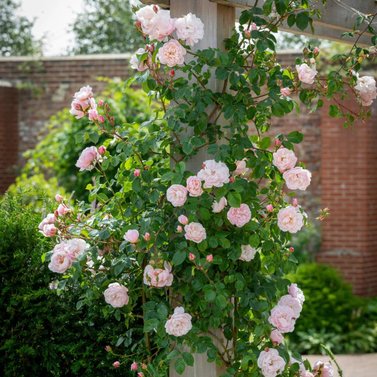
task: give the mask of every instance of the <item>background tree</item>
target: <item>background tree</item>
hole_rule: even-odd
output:
[[[0,10],[1,8],[0,17],[0,56],[9,56],[32,55],[41,52],[41,41],[35,40],[32,34],[32,29],[34,22],[22,16],[17,16],[16,11],[20,5],[16,0],[0,0]]]
[[[75,54],[115,53],[132,52],[140,46],[142,42],[142,38],[135,28],[129,0],[113,0],[110,2],[106,0],[85,0],[85,6],[84,11],[77,16],[76,20],[72,26],[72,29],[75,35],[75,45],[72,51]]]

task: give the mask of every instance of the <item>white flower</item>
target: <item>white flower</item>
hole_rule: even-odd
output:
[[[298,77],[301,82],[312,85],[314,83],[314,79],[317,74],[318,73],[316,69],[314,68],[309,67],[306,63],[300,65],[296,65],[296,69],[298,73]]]
[[[204,25],[202,21],[197,17],[191,13],[188,13],[185,17],[179,18],[175,20],[175,25],[177,36],[180,39],[184,40],[188,45],[192,46],[204,37]]]

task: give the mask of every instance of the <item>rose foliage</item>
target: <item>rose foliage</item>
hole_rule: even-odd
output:
[[[294,145],[303,139],[299,132],[276,136],[274,140],[264,135],[269,129],[272,116],[281,117],[301,107],[297,99],[314,111],[322,106],[325,98],[333,98],[336,104],[329,109],[332,115],[345,117],[346,124],[368,117],[368,107],[376,96],[376,83],[372,77],[359,77],[360,63],[369,56],[369,50],[354,47],[348,57],[340,56],[341,68],[322,77],[315,68],[319,49],[307,47],[294,67],[283,67],[277,62],[275,33],[283,20],[302,29],[310,26],[315,15],[306,1],[268,1],[242,13],[239,27],[225,43],[225,50],[210,48],[196,51],[195,46],[205,35],[205,28],[200,19],[191,13],[172,19],[169,12],[150,5],[136,11],[137,25],[147,44],[132,57],[131,64],[138,72],[129,84],[136,82],[160,104],[161,110],[144,123],[116,123],[106,98],[97,100],[89,85],[75,93],[71,108],[71,114],[90,123],[94,132],[102,135],[102,145],[88,145],[77,158],[77,170],[91,172],[93,183],[88,184],[89,203],[81,202],[74,209],[58,195],[59,207],[42,221],[39,229],[45,236],[57,238],[57,244],[47,257],[50,269],[61,275],[59,290],[72,278],[88,290],[78,305],[92,305],[100,296],[107,304],[107,311],[124,322],[125,333],[120,335],[118,343],[132,344],[132,352],[122,356],[116,355],[113,367],[130,369],[140,376],[165,376],[170,364],[179,374],[194,363],[193,353],[206,353],[208,360],[224,366],[224,376],[333,376],[331,364],[317,363],[313,368],[285,343],[284,334],[292,332],[304,302],[303,292],[285,276],[295,270],[297,262],[290,246],[291,235],[304,227],[308,219],[302,206],[290,198],[298,190],[307,190],[312,175],[295,156]],[[341,102],[348,92],[360,103],[359,111],[348,110]]]

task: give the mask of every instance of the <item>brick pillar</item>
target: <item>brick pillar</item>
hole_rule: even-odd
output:
[[[323,109],[321,125],[321,135],[322,155],[321,160],[322,208],[326,207],[330,209],[331,215],[322,223],[322,245],[317,260],[335,267],[340,270],[345,279],[351,283],[356,294],[371,296],[377,294],[377,103],[371,108],[372,118],[366,123],[359,122],[353,128],[345,129],[342,125],[342,121],[328,117],[328,108]],[[350,99],[348,106],[354,105]]]
[[[4,193],[11,183],[13,183],[16,176],[15,168],[18,158],[18,91],[16,88],[6,87],[0,87],[0,193]]]

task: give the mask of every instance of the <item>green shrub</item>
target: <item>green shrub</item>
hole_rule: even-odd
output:
[[[336,353],[354,353],[373,352],[377,351],[377,301],[356,296],[352,292],[351,286],[345,282],[334,268],[314,263],[301,265],[295,274],[289,277],[303,290],[306,300],[300,317],[296,323],[296,332],[289,335],[290,342],[294,344],[298,352],[307,353],[318,353],[322,351],[320,344],[326,345]]]
[[[49,284],[54,276],[48,269],[46,264],[41,263],[41,256],[52,248],[50,240],[40,235],[37,229],[41,216],[22,203],[22,198],[6,195],[0,203],[0,276],[1,282],[0,319],[1,323],[0,336],[0,373],[1,377],[74,376],[94,377],[127,376],[124,367],[116,371],[111,365],[115,358],[104,350],[106,345],[114,345],[120,336],[126,332],[124,324],[111,316],[106,316],[97,308],[105,305],[102,298],[96,304],[96,311],[86,306],[77,309],[76,304],[84,291],[79,287],[68,286],[58,295],[56,290],[49,289]],[[121,352],[128,352],[123,347]]]

